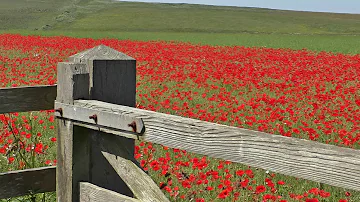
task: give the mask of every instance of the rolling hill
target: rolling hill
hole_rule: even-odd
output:
[[[252,33],[275,34],[314,34],[337,35],[360,35],[360,15],[354,14],[344,14],[303,12],[253,8],[197,5],[187,4],[174,4],[140,3],[105,0],[51,0],[47,1],[37,0],[2,0],[0,3],[0,29],[55,30],[88,31],[98,31],[175,32],[210,33]]]
[[[108,0],[0,0],[0,33],[18,33],[28,35],[63,35],[77,37],[104,38],[110,38],[140,40],[172,40],[214,45],[234,45],[300,49],[305,48],[317,51],[329,51],[355,54],[360,53],[360,14],[343,14],[291,11],[257,8],[197,5],[191,4],[174,4],[142,3]]]

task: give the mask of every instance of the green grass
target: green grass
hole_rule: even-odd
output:
[[[0,5],[0,30],[15,29],[25,29],[32,30],[46,28],[46,25],[50,25],[55,15],[59,12],[58,8],[64,7],[70,0],[59,1],[57,0],[49,0],[45,1],[35,0],[1,0]]]
[[[122,32],[126,31],[163,32],[179,32],[226,33],[262,33],[271,34],[275,33],[288,34],[320,34],[343,35],[356,35],[360,34],[360,15],[352,14],[341,14],[306,12],[289,11],[254,8],[232,7],[226,7],[184,4],[168,4],[140,3],[103,0],[64,0],[66,1],[52,0],[43,2],[39,0],[19,0],[15,1],[7,0],[0,1],[1,14],[0,23],[3,24],[1,30],[14,29],[40,29],[47,25],[46,29],[81,31],[105,31]]]
[[[282,33],[286,34],[290,33],[307,34],[360,34],[360,15],[348,14],[337,14],[306,12],[283,11],[277,10],[254,8],[230,7],[207,6],[203,5],[177,4],[162,4],[118,2],[96,13],[91,13],[82,16],[71,24],[61,25],[55,26],[56,28],[68,30],[90,31],[94,30],[107,31],[124,31],[169,32],[193,32],[216,33]]]
[[[213,45],[237,45],[250,47],[254,46],[299,49],[306,48],[310,50],[337,52],[355,54],[360,52],[360,15],[352,14],[342,14],[288,11],[254,8],[227,7],[181,4],[166,4],[119,2],[107,0],[52,0],[44,2],[37,0],[2,0],[0,4],[0,32],[50,36],[61,35],[80,37],[128,39],[137,40],[172,40]]]
[[[40,0],[0,0],[0,30],[18,29],[33,30],[44,30],[53,29],[54,25],[61,24],[66,26],[84,15],[95,12],[107,7],[110,8],[111,0],[45,0],[47,1]]]

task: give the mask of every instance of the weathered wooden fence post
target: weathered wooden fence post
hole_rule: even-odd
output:
[[[57,201],[79,201],[79,181],[85,181],[93,184],[131,197],[132,193],[103,155],[103,151],[134,161],[134,140],[118,136],[111,135],[98,131],[83,128],[73,125],[70,121],[58,120],[58,132],[59,130],[58,145],[57,194]],[[58,94],[57,101],[65,103],[72,104],[74,99],[87,99],[103,101],[110,103],[134,107],[136,95],[136,63],[135,59],[108,47],[102,45],[74,55],[69,58],[69,63],[60,63],[58,67]],[[102,119],[98,115],[97,119]],[[94,124],[96,124],[96,119],[94,119]]]
[[[70,120],[61,120],[57,120],[58,131],[57,142],[58,142],[57,149],[57,161],[58,163],[56,171],[56,179],[57,201],[68,201],[70,202],[76,200],[77,190],[77,181],[85,181],[89,179],[88,171],[87,170],[89,166],[89,144],[87,135],[85,133],[81,133],[82,128],[74,126]],[[85,64],[65,63],[59,63],[57,77],[58,82],[57,91],[57,101],[69,104],[73,104],[74,99],[85,98],[85,99],[89,97],[89,75],[88,70]],[[82,176],[76,173],[77,170],[82,170]],[[59,109],[57,113],[63,113]]]

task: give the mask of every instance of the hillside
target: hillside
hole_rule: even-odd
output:
[[[0,30],[17,29],[26,29],[30,30],[41,29],[47,29],[47,25],[51,24],[53,20],[60,11],[62,9],[58,9],[65,7],[71,0],[65,0],[61,1],[57,0],[49,0],[45,1],[35,0],[0,0]]]
[[[311,50],[337,52],[355,54],[360,54],[360,15],[352,14],[343,14],[289,11],[257,8],[228,7],[185,4],[140,3],[109,0],[0,0],[0,33],[19,33],[24,35],[63,36],[98,38],[109,38],[139,40],[145,41],[152,40],[184,41],[198,44],[221,45],[232,45],[282,48],[301,49],[305,48]]]
[[[288,11],[254,8],[228,7],[182,4],[166,4],[144,3],[125,2],[106,0],[50,0],[46,1],[36,0],[0,0],[0,30],[7,30],[13,29],[42,30],[101,31],[124,32],[180,32],[203,33],[255,33],[272,34],[276,33],[283,34],[308,34],[345,35],[356,35],[360,34],[360,15]]]

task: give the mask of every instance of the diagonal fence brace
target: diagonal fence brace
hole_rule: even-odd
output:
[[[63,103],[55,101],[55,114],[57,118],[62,119],[70,120],[76,123],[80,123],[84,125],[96,126],[98,128],[108,128],[126,132],[131,133],[138,136],[142,136],[145,132],[145,127],[144,123],[142,119],[124,115],[119,114],[115,112],[106,112],[94,109],[88,108],[85,106],[79,106],[68,104]]]

